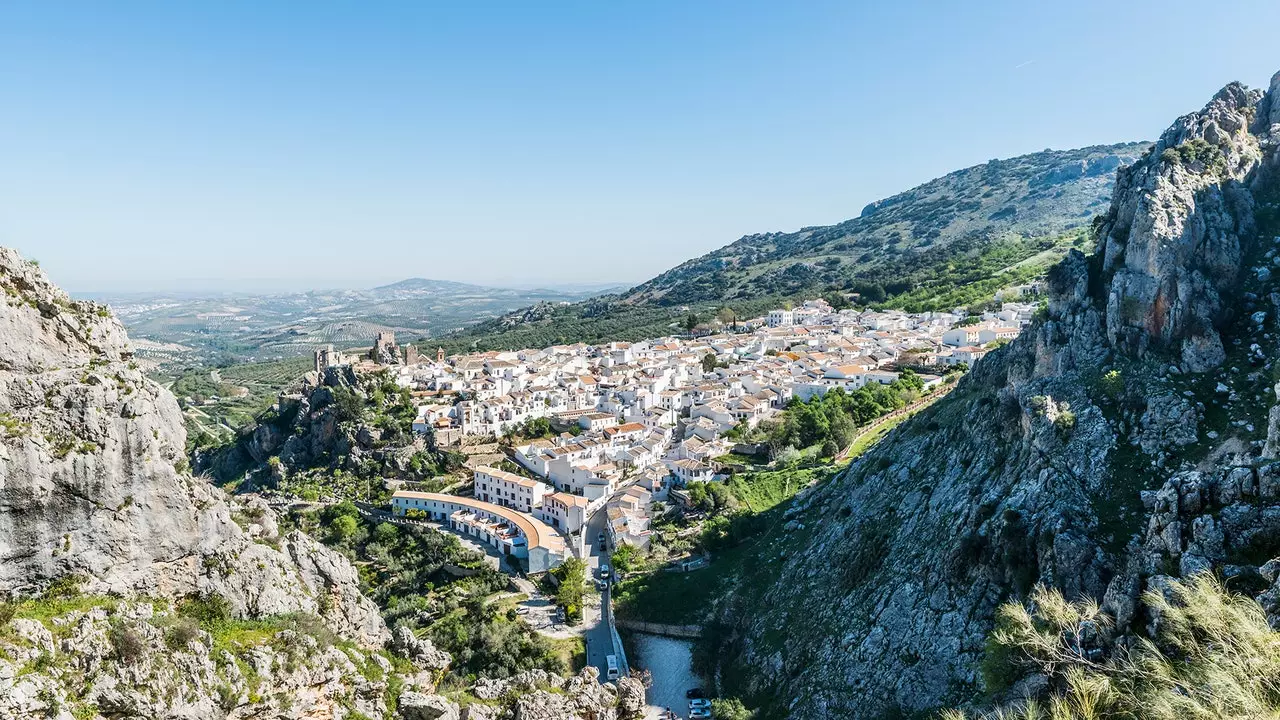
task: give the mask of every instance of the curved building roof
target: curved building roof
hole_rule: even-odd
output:
[[[501,518],[515,525],[527,539],[529,549],[540,547],[555,553],[562,553],[565,548],[564,540],[558,532],[545,523],[529,515],[491,503],[468,497],[436,493],[430,493],[402,490],[397,490],[392,497],[392,502],[397,498],[429,500],[452,503],[464,507],[476,510],[480,510]]]

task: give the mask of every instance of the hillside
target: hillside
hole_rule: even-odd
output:
[[[966,168],[867,206],[858,217],[835,225],[752,235],[674,268],[630,290],[565,306],[546,303],[513,312],[441,339],[447,349],[519,347],[578,341],[626,340],[672,332],[688,314],[687,307],[707,318],[725,304],[744,319],[786,299],[810,298],[832,291],[859,293],[863,302],[920,311],[986,299],[1002,284],[1016,284],[1036,275],[1079,243],[1094,217],[1107,208],[1116,169],[1136,159],[1149,146],[1144,143],[1128,143],[1063,151],[1050,150]],[[1003,279],[970,295],[945,297],[946,292],[999,276]]]
[[[684,263],[623,294],[620,299],[628,303],[681,304],[704,301],[735,301],[770,295],[814,294],[829,286],[853,290],[878,284],[892,295],[905,270],[942,263],[1009,239],[1050,237],[1084,226],[1105,208],[1117,168],[1134,160],[1147,146],[1141,142],[1061,151],[1047,151],[965,168],[865,207],[859,217],[831,226],[802,228],[797,232],[752,234],[720,249]]]
[[[1053,717],[1262,717],[1276,712],[1269,656],[1241,646],[1244,681],[1223,665],[1213,680],[1195,670],[1238,628],[1253,628],[1259,646],[1274,646],[1276,635],[1257,635],[1256,626],[1280,622],[1280,412],[1275,385],[1280,376],[1279,177],[1280,74],[1266,93],[1228,84],[1202,110],[1178,119],[1140,160],[1119,172],[1114,200],[1095,228],[1098,251],[1089,257],[1075,250],[1050,272],[1048,310],[1015,341],[983,359],[950,395],[905,423],[834,479],[798,495],[763,536],[734,552],[742,571],[701,594],[711,603],[698,609],[707,631],[698,655],[723,692],[744,698],[768,719],[913,717],[943,707],[1092,696],[1098,713],[1065,704]],[[994,635],[997,607],[1031,601],[1037,583],[1087,601],[1076,609],[1048,605],[1054,596],[1036,591],[1027,633],[1043,645],[1016,653],[1007,648],[1009,633]],[[1225,625],[1211,608],[1170,612],[1171,603],[1222,603],[1201,586],[1204,571],[1227,578],[1236,620]],[[1133,670],[1129,649],[1163,663]],[[1181,645],[1147,645],[1145,640],[1173,636]],[[1097,685],[1123,675],[1139,685]],[[1209,637],[1193,629],[1217,621]]]

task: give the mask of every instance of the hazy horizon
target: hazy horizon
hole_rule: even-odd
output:
[[[864,205],[963,167],[1031,152],[1150,139],[1232,79],[1263,86],[1280,64],[1268,50],[1276,4],[1249,0],[1229,13],[1207,13],[1191,2],[1076,3],[1060,7],[1001,0],[976,7],[939,3],[756,3],[434,6],[416,4],[269,6],[241,1],[208,5],[62,3],[0,6],[0,99],[6,110],[0,133],[0,242],[39,260],[57,282],[76,292],[277,291],[371,287],[412,277],[527,288],[594,282],[629,286],[748,234],[836,223],[856,216]],[[1191,17],[1199,34],[1230,33],[1233,41],[1206,55],[1161,50],[1185,31]]]
[[[374,281],[368,284],[354,284],[310,285],[303,279],[266,278],[228,279],[209,278],[174,279],[169,287],[103,290],[91,288],[67,290],[74,297],[89,299],[107,297],[141,297],[165,295],[176,297],[210,297],[219,296],[316,293],[350,291],[367,291],[406,280],[422,279],[460,283],[501,290],[533,291],[544,290],[554,292],[577,293],[599,292],[611,288],[630,287],[641,282],[563,282],[531,283],[469,282],[444,278],[422,278],[415,275]]]

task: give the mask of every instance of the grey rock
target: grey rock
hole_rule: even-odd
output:
[[[49,282],[42,271],[10,249],[0,249],[0,281],[9,293],[0,310],[0,411],[19,424],[0,444],[0,471],[6,499],[0,506],[0,544],[7,560],[0,564],[0,593],[29,593],[64,575],[82,575],[86,592],[175,598],[202,592],[222,593],[243,617],[318,610],[322,592],[333,607],[326,617],[336,622],[335,629],[364,643],[380,644],[388,635],[374,605],[359,594],[356,573],[343,557],[306,538],[290,541],[287,553],[256,541],[231,518],[231,507],[219,492],[184,469],[186,438],[183,417],[172,395],[145,377],[133,361],[127,338],[119,322],[102,306],[73,300]],[[260,540],[278,532],[271,510],[251,500]]]
[[[429,695],[412,691],[402,693],[399,699],[397,710],[397,716],[403,720],[459,720],[460,714],[459,707],[454,703],[439,695]]]

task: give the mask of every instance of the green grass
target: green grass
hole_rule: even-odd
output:
[[[885,423],[874,430],[862,434],[856,437],[850,447],[847,459],[852,460],[862,455],[877,443],[893,429],[917,413],[919,409],[910,413],[906,413]]]
[[[743,578],[750,578],[752,585],[765,582],[767,576],[781,572],[781,565],[761,557],[775,551],[779,542],[788,539],[780,536],[781,519],[786,504],[796,493],[814,481],[824,481],[832,474],[833,466],[825,465],[811,468],[771,471],[738,476],[728,481],[730,489],[739,500],[763,520],[765,530],[737,545],[718,552],[707,568],[686,573],[657,570],[629,577],[621,582],[615,590],[615,607],[619,617],[665,624],[697,624],[703,622],[716,599],[723,596]]]
[[[750,510],[757,513],[767,511],[788,500],[797,492],[816,480],[823,480],[830,472],[829,467],[816,467],[799,470],[782,470],[746,473],[735,476],[725,482],[735,497]]]
[[[707,569],[684,573],[658,571],[625,579],[615,589],[615,611],[620,618],[667,624],[698,624],[704,621],[714,599],[723,594],[723,589],[741,576],[744,562],[753,556],[753,548],[760,539],[753,539],[719,554]]]

